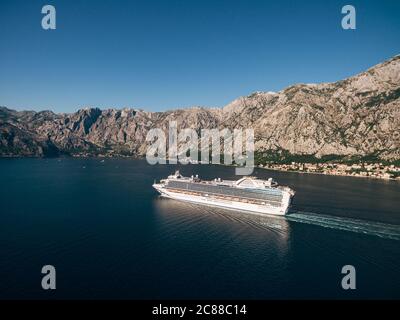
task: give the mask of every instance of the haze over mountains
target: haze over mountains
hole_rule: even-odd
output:
[[[134,109],[115,110],[117,109],[102,110],[95,108],[82,109],[73,114],[57,114],[50,111],[35,112],[31,111],[15,111],[0,106],[0,156],[46,156],[69,155],[125,155],[140,156],[145,154],[147,146],[145,139],[149,129],[160,128],[167,130],[170,121],[177,121],[179,128],[193,128],[197,130],[211,128],[254,128],[256,152],[264,157],[274,159],[292,156],[323,158],[366,158],[391,161],[400,160],[400,56],[396,56],[391,59],[375,66],[360,74],[338,82],[322,84],[296,84],[277,93],[269,92],[258,92],[237,99],[221,109],[195,108],[174,110],[163,112],[150,112]]]

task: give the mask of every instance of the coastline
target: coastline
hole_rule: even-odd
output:
[[[285,172],[303,174],[309,174],[327,176],[336,176],[343,177],[360,178],[369,179],[380,180],[396,182],[400,182],[400,178],[384,178],[373,176],[352,175],[350,174],[332,174],[320,172],[308,172],[292,170],[286,170],[274,168],[269,168],[257,166],[255,166],[256,168],[273,171],[281,172]]]
[[[280,172],[289,172],[301,174],[308,174],[330,176],[348,177],[357,178],[367,178],[377,180],[400,182],[400,168],[392,165],[392,169],[399,173],[399,176],[395,177],[391,177],[387,175],[377,175],[377,171],[361,171],[368,174],[355,174],[355,172],[347,173],[343,171],[337,171],[334,173],[327,171],[322,172],[312,171],[296,170],[292,168],[290,169],[283,169],[282,166],[290,166],[288,165],[282,165],[276,164],[267,166],[259,165],[255,165],[254,168]],[[146,156],[120,155],[64,155],[52,157],[46,157],[35,155],[0,155],[0,159],[23,159],[27,158],[31,159],[35,158],[40,159],[59,159],[66,158],[89,159],[124,159],[145,160]],[[205,164],[200,162],[178,161],[178,163],[182,165],[191,164]],[[320,165],[331,166],[343,166],[343,164],[327,163]],[[315,164],[305,163],[296,163],[296,165],[307,166],[315,166]],[[382,166],[382,164],[376,163],[368,163],[369,166]],[[223,164],[217,164],[219,165],[237,167],[233,164]],[[351,166],[347,166],[347,168],[351,168]],[[212,165],[214,163],[208,163]]]
[[[334,173],[322,172],[309,171],[291,170],[286,170],[272,167],[268,167],[257,165],[255,165],[254,168],[273,171],[282,172],[294,173],[303,174],[311,174],[315,175],[332,176],[346,177],[357,178],[367,178],[377,180],[389,181],[396,182],[400,182],[400,176],[399,176],[395,178],[387,177],[383,177],[371,175],[365,175],[347,174],[344,172],[338,173],[332,174]],[[219,164],[219,165],[236,167],[237,166],[233,164],[227,165],[229,164]],[[400,171],[400,168],[396,168],[399,169]]]

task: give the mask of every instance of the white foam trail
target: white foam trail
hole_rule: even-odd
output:
[[[297,211],[286,216],[287,220],[295,222],[315,225],[323,227],[371,235],[394,240],[400,240],[400,225],[387,224],[378,222],[368,221],[344,217],[340,217],[324,215],[314,213]]]

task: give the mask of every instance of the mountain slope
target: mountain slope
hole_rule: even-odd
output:
[[[178,128],[193,128],[197,130],[208,128],[255,128],[256,151],[266,157],[288,155],[320,157],[368,157],[376,159],[393,160],[400,160],[400,55],[395,57],[360,74],[338,82],[321,84],[297,84],[277,93],[267,92],[259,92],[238,99],[221,109],[194,108],[159,112],[148,112],[134,109],[110,110],[102,110],[95,108],[84,109],[72,114],[56,114],[50,111],[35,112],[29,111],[19,112],[0,107],[0,155],[39,156],[66,154],[89,154],[144,155],[147,147],[145,139],[149,128],[160,128],[167,132],[169,121],[177,121]]]

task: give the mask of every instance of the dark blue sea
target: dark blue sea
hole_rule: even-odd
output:
[[[149,166],[145,160],[120,159],[59,159],[0,159],[0,299],[118,299],[236,299],[303,299],[310,298],[335,299],[376,298],[389,299],[400,298],[400,182],[370,179],[276,172],[256,168],[254,175],[263,178],[273,177],[281,184],[289,186],[297,191],[290,214],[286,217],[263,217],[160,198],[151,186],[154,180],[164,178],[175,171],[176,166],[168,165]],[[199,174],[203,179],[221,178],[237,179],[233,167],[198,165],[177,166],[184,175]],[[43,290],[41,268],[45,265],[53,265],[56,269],[57,290]],[[353,265],[356,270],[356,290],[343,290],[341,285],[343,265]]]

